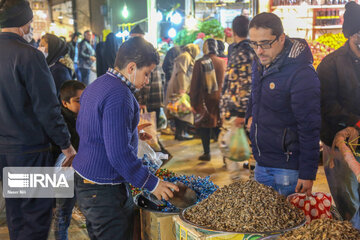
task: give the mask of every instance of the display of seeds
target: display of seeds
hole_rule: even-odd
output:
[[[288,232],[282,235],[278,240],[315,240],[313,239],[320,240],[356,240],[360,239],[360,232],[356,229],[352,227],[351,223],[346,221],[344,222],[336,220],[330,219],[317,219],[306,225],[302,227]]]
[[[189,221],[199,226],[212,229],[216,231],[251,233],[258,233],[279,231],[295,227],[301,225],[304,221],[305,217],[303,212],[288,202],[285,197],[281,195],[271,188],[261,184],[253,180],[238,181],[219,189],[209,197],[193,207],[185,211],[184,217]]]

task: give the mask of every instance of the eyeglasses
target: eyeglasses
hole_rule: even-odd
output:
[[[262,49],[269,49],[273,46],[271,45],[276,42],[279,38],[279,37],[278,35],[275,39],[269,42],[267,42],[259,44],[257,42],[251,41],[250,41],[249,45],[254,49],[258,49],[259,46]]]

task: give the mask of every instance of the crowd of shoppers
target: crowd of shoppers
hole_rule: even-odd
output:
[[[225,56],[225,45],[222,41],[201,36],[196,43],[171,47],[162,60],[153,45],[144,39],[145,34],[139,25],[133,28],[128,39],[121,46],[114,33],[108,34],[105,42],[99,43],[94,51],[92,31],[86,30],[83,35],[83,40],[79,42],[80,33],[74,33],[69,44],[57,36],[47,33],[41,37],[38,48],[31,46],[33,13],[27,0],[0,0],[0,167],[14,166],[19,167],[52,166],[60,153],[65,155],[63,166],[72,166],[75,171],[75,197],[55,200],[42,198],[26,199],[6,199],[7,222],[11,239],[47,239],[54,206],[56,239],[66,239],[72,212],[76,201],[86,220],[88,233],[91,239],[132,239],[133,203],[128,184],[149,190],[159,199],[170,199],[178,189],[176,185],[161,180],[149,172],[137,156],[138,141],[145,137],[137,133],[141,107],[156,113],[157,119],[162,118],[168,104],[188,95],[190,107],[184,115],[173,115],[168,110],[169,127],[175,129],[175,141],[191,140],[196,133],[201,138],[203,153],[198,160],[211,161],[210,141],[219,137],[220,142],[228,129],[247,128],[256,164],[254,179],[286,196],[296,192],[310,194],[317,174],[321,138],[325,171],[332,195],[342,217],[360,229],[360,196],[359,192],[360,164],[350,169],[340,151],[332,147],[336,134],[345,130],[360,131],[360,6],[354,2],[347,3],[342,31],[348,40],[344,46],[325,57],[317,69],[313,69],[313,56],[306,41],[286,35],[280,18],[272,13],[260,13],[250,20],[245,16],[237,16],[232,22],[233,42]],[[97,79],[91,83],[89,79],[96,62]],[[134,93],[142,89],[139,100]]]

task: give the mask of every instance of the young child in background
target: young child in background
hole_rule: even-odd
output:
[[[76,131],[76,119],[80,109],[80,97],[86,86],[82,82],[71,80],[63,83],[60,89],[60,97],[62,105],[61,108],[61,112],[64,118],[68,128],[71,135],[71,143],[77,151],[79,144],[79,136]],[[75,195],[73,198],[60,198],[56,199],[56,207],[54,215],[55,227],[55,236],[56,240],[68,240],[68,229],[72,216],[72,211],[76,201]]]

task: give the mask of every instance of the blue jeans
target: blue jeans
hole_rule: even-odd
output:
[[[69,228],[72,216],[72,212],[76,201],[76,197],[75,196],[72,198],[60,198],[56,199],[56,209],[54,215],[55,235],[55,239],[58,240],[68,240],[68,228]]]
[[[256,164],[255,171],[255,180],[267,186],[269,186],[273,188],[278,192],[283,195],[287,196],[291,194],[295,193],[295,189],[297,184],[299,174],[298,170],[285,169],[277,168],[263,167]]]
[[[75,76],[77,80],[81,82],[82,80],[81,79],[81,75],[80,68],[79,68],[77,63],[74,63]]]
[[[83,68],[79,68],[81,75],[81,82],[82,82],[87,86],[89,84],[90,70],[90,69]]]
[[[331,147],[324,145],[323,150],[323,155],[324,169],[331,193],[337,208],[340,214],[344,220],[348,220],[352,223],[354,227],[360,230],[360,185],[357,181],[355,174],[352,172],[343,158],[342,154],[337,150],[332,154],[334,161],[334,168],[329,168],[329,162],[331,154]]]
[[[134,202],[130,190],[129,185],[125,183],[119,185],[86,183],[82,177],[75,173],[75,182],[76,196],[78,200],[78,204],[81,211],[85,215],[88,233],[91,240],[132,240],[133,238]]]

